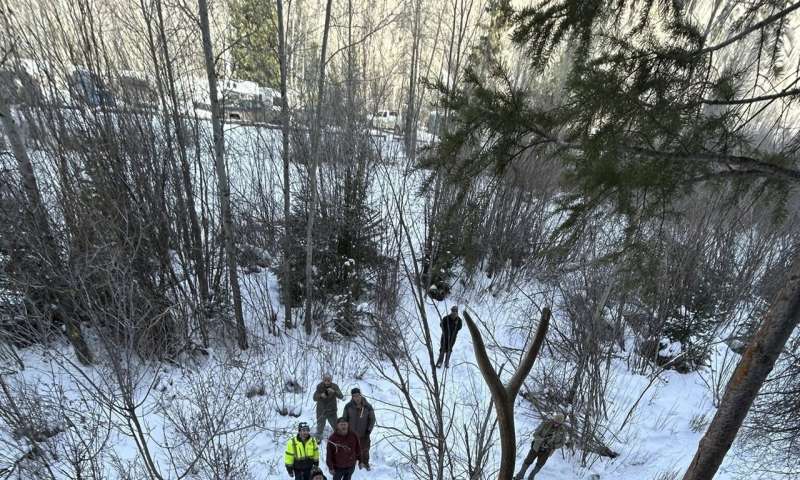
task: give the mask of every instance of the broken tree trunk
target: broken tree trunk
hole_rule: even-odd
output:
[[[545,306],[543,310],[537,331],[533,341],[525,353],[516,371],[507,384],[503,385],[501,379],[490,362],[480,331],[468,312],[464,313],[465,321],[473,341],[477,364],[491,393],[495,408],[500,432],[501,448],[500,469],[497,476],[498,480],[511,480],[514,472],[516,453],[516,437],[514,419],[514,406],[515,400],[527,376],[531,371],[545,338],[549,325],[551,310]]]

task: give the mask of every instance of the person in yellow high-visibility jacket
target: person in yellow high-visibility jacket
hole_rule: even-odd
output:
[[[310,429],[307,423],[301,422],[298,427],[298,434],[290,439],[287,443],[284,457],[287,470],[290,477],[294,477],[297,480],[311,480],[311,475],[312,469],[317,468],[319,464],[319,451],[316,439],[310,435]]]

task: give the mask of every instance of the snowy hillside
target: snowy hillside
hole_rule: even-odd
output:
[[[537,425],[553,411],[542,411],[537,396],[549,396],[552,379],[571,379],[578,368],[558,353],[558,337],[571,328],[560,297],[534,280],[501,284],[485,277],[455,282],[448,298],[440,303],[420,294],[410,277],[401,277],[394,327],[387,332],[368,326],[364,337],[349,339],[330,331],[307,336],[299,329],[273,331],[283,323],[283,308],[274,266],[242,269],[240,280],[251,349],[241,352],[228,340],[218,338],[208,350],[182,351],[175,364],[146,360],[129,351],[109,351],[101,338],[88,331],[90,346],[99,353],[95,366],[83,367],[63,339],[53,338],[49,349],[37,344],[19,351],[20,365],[9,364],[3,377],[6,399],[17,399],[15,408],[36,420],[36,436],[9,428],[0,429],[0,455],[12,478],[36,477],[26,459],[39,448],[50,450],[53,478],[70,480],[81,470],[90,478],[139,479],[157,472],[165,478],[210,479],[233,478],[284,479],[283,448],[299,422],[316,423],[312,393],[323,372],[330,372],[346,394],[357,386],[376,409],[377,425],[372,437],[372,471],[356,472],[355,479],[426,478],[425,457],[437,441],[434,427],[440,410],[446,440],[442,444],[444,478],[466,479],[479,441],[486,449],[485,477],[491,478],[499,460],[499,442],[488,390],[477,366],[468,329],[461,330],[449,369],[431,370],[423,324],[429,324],[433,356],[437,353],[441,333],[438,320],[455,304],[480,322],[484,337],[490,340],[490,358],[506,379],[532,335],[543,306],[554,308],[553,332],[516,402],[517,467],[522,464]],[[716,338],[708,367],[684,374],[645,362],[636,351],[635,333],[629,331],[609,344],[605,361],[594,370],[603,398],[594,435],[619,456],[612,458],[583,450],[573,441],[553,455],[536,479],[668,480],[678,478],[691,459],[701,435],[714,412],[714,400],[738,357]],[[375,135],[374,140],[385,161],[375,166],[370,201],[382,213],[387,234],[403,231],[415,247],[402,246],[399,262],[408,266],[425,237],[425,202],[417,193],[426,172],[404,169],[402,144],[398,137]],[[279,130],[232,126],[227,132],[230,155],[238,159],[231,171],[234,195],[245,198],[258,194],[264,180],[277,179]],[[729,455],[717,479],[774,478],[762,471],[754,474],[737,455]],[[663,356],[681,356],[681,343],[663,345]],[[387,338],[403,354],[392,361],[385,356]],[[279,200],[280,187],[276,183],[266,189]],[[292,168],[292,182],[300,183],[299,168]],[[560,411],[570,411],[570,404],[555,404]],[[268,264],[274,253],[262,252]]]
[[[800,57],[796,39],[800,1],[776,0],[347,0],[193,0],[189,1],[11,0],[0,8],[0,480],[307,480],[317,459],[328,479],[390,480],[800,480],[800,134]],[[322,419],[330,422],[316,440],[307,438]]]
[[[130,357],[136,368],[130,381],[137,404],[135,408],[154,460],[167,478],[176,478],[178,472],[196,470],[186,478],[215,478],[214,469],[226,466],[256,479],[286,478],[281,456],[286,441],[301,420],[313,424],[315,414],[311,394],[323,370],[331,372],[343,390],[358,386],[375,407],[378,425],[373,435],[373,471],[358,473],[355,478],[389,479],[410,478],[413,461],[404,419],[405,400],[392,382],[397,380],[387,362],[371,357],[360,341],[328,341],[318,338],[308,338],[297,331],[274,337],[262,332],[251,351],[241,353],[217,347],[205,354],[186,358],[185,366],[147,364]],[[555,454],[537,479],[559,479],[602,478],[626,480],[675,478],[669,473],[681,471],[688,464],[701,434],[698,430],[713,413],[712,397],[702,373],[680,374],[670,370],[649,377],[630,373],[622,357],[609,363],[608,445],[621,455],[615,459],[581,458],[581,453],[565,449]],[[65,344],[53,352],[34,346],[21,354],[25,369],[3,377],[11,391],[30,392],[32,404],[18,407],[35,410],[50,427],[63,431],[50,440],[66,464],[76,443],[109,442],[98,453],[96,465],[102,466],[103,475],[89,478],[120,478],[119,465],[134,472],[144,467],[125,419],[118,390],[106,365],[81,369]],[[462,331],[449,370],[439,370],[447,406],[447,419],[456,429],[476,421],[474,405],[482,412],[488,406],[488,393],[475,363],[470,338]],[[508,331],[512,320],[534,312],[526,298],[515,294],[485,295],[462,291],[454,297],[483,320],[500,344],[523,347],[523,333]],[[529,447],[526,442],[539,422],[528,401],[520,400],[517,409],[517,424],[523,444],[519,446],[518,465]],[[8,459],[23,455],[32,444],[4,429],[2,457]],[[737,462],[730,462],[718,479],[770,478],[766,473],[750,477]],[[206,435],[216,435],[195,467],[184,464]],[[245,279],[268,287],[273,299],[278,297],[273,275],[259,272]],[[263,316],[251,310],[248,321],[251,333],[263,331]],[[443,313],[444,305],[427,302],[426,309],[433,320]],[[425,406],[424,391],[419,384],[409,387],[418,403]],[[419,341],[412,319],[405,336],[409,342]],[[303,387],[300,393],[287,392],[290,380]],[[406,298],[404,314],[413,317],[413,304]],[[114,418],[112,430],[103,430],[103,418]],[[422,365],[428,365],[420,347],[414,352]],[[536,371],[548,370],[546,356]],[[439,330],[433,327],[434,342],[438,344]],[[451,453],[458,455],[463,447],[454,445]],[[536,372],[525,383],[536,385]],[[68,467],[57,478],[70,478]],[[460,472],[453,472],[453,478],[464,478]]]

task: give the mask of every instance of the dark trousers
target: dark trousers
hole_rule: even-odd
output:
[[[333,431],[335,431],[336,425],[337,415],[335,411],[333,412],[317,412],[317,423],[316,436],[317,440],[321,440],[325,425],[326,422],[329,423]]]
[[[311,468],[306,468],[308,469],[294,469],[294,479],[297,480],[311,480]]]
[[[452,352],[452,348],[455,342],[455,338],[449,338],[449,335],[442,335],[440,342],[440,347],[439,356],[437,362],[437,366],[440,366],[444,360],[446,366],[449,366],[450,357]]]
[[[528,478],[531,479],[538,473],[545,464],[552,452],[550,449],[542,448],[537,451],[531,448],[523,462],[521,470],[515,477],[515,479],[522,479],[525,473],[530,466],[535,460],[536,464]]]
[[[353,474],[356,466],[354,466],[347,469],[338,469],[333,472],[333,480],[351,480]]]
[[[363,437],[359,437],[360,444],[361,448],[361,463],[366,465],[370,465],[370,453],[369,453],[371,445],[371,441],[369,436],[365,436]]]

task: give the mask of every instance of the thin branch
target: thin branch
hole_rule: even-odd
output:
[[[660,151],[648,148],[625,145],[620,145],[619,149],[626,152],[639,154],[644,156],[685,162],[699,160],[704,160],[725,165],[734,165],[742,167],[747,167],[750,171],[759,172],[763,175],[776,177],[796,183],[800,183],[800,170],[784,167],[751,157],[740,155],[721,154],[709,152],[701,152],[683,153]],[[538,129],[533,129],[534,133],[548,139],[552,144],[571,150],[583,151],[584,147],[580,144],[568,142],[550,136]]]
[[[507,393],[510,399],[516,397],[524,381],[531,369],[537,357],[545,338],[548,329],[551,316],[551,311],[549,307],[545,307],[542,312],[537,332],[532,344],[526,352],[516,371],[506,386]]]
[[[333,52],[325,61],[326,65],[339,53],[350,48],[357,46],[365,42],[372,36],[393,23],[395,20],[394,11],[389,16],[359,39],[349,44],[344,45]]]
[[[739,105],[755,103],[800,95],[800,88],[795,88],[772,94],[753,97],[728,100],[721,100],[703,99],[700,103],[711,105]]]
[[[506,400],[508,393],[502,383],[496,371],[492,366],[481,334],[476,324],[468,312],[465,310],[464,315],[465,322],[471,335],[477,363],[494,398]]]
[[[736,42],[747,36],[751,33],[762,28],[779,19],[800,8],[800,2],[796,2],[788,7],[772,15],[744,30],[738,34],[722,42],[697,51],[694,55],[700,55],[716,51]]]

